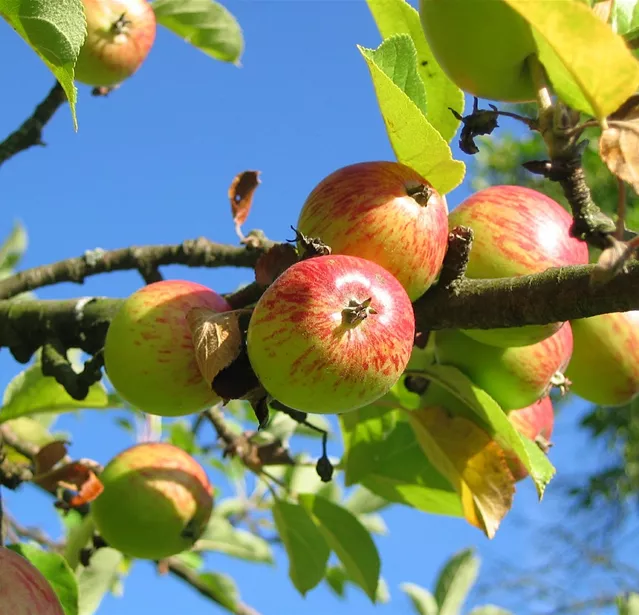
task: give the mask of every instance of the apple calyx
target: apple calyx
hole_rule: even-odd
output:
[[[133,22],[126,17],[126,12],[123,12],[116,21],[114,21],[110,28],[112,33],[117,36],[126,32]]]
[[[352,327],[356,326],[368,317],[369,314],[377,314],[377,310],[370,306],[372,299],[370,296],[369,298],[362,302],[360,302],[355,299],[350,299],[348,307],[344,308],[342,311],[342,320],[343,324],[348,325]]]
[[[432,196],[433,192],[432,188],[425,184],[412,182],[408,181],[406,185],[406,192],[408,196],[412,198],[421,206],[426,207],[431,196]]]
[[[553,376],[550,381],[550,388],[557,387],[562,397],[568,393],[570,389],[571,382],[561,371],[557,371]]]

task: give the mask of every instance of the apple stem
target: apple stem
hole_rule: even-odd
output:
[[[406,191],[407,195],[411,197],[420,205],[424,207],[428,205],[428,202],[433,192],[431,188],[424,184],[416,184],[418,185],[406,186]]]
[[[342,315],[343,323],[353,326],[356,326],[371,314],[376,314],[377,312],[370,304],[373,298],[369,298],[362,302],[358,302],[356,299],[351,299],[348,306],[342,310]]]

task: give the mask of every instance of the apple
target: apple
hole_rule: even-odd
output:
[[[409,297],[400,283],[384,268],[366,259],[344,255],[318,256],[298,262],[283,272],[260,298],[253,311],[247,333],[247,351],[252,368],[267,392],[286,406],[308,413],[342,413],[371,403],[384,395],[400,378],[410,358],[415,334],[414,312]]]
[[[510,411],[507,417],[520,434],[535,442],[545,452],[549,451],[551,437],[554,424],[554,412],[552,402],[549,396],[545,396],[526,408]],[[528,476],[528,471],[516,455],[510,451],[506,451],[506,459],[512,474],[516,481],[522,480]]]
[[[574,338],[574,352],[565,374],[571,382],[571,391],[588,401],[603,406],[616,406],[628,404],[639,394],[639,311],[631,311],[604,314],[571,321]]]
[[[551,198],[533,189],[512,185],[501,185],[487,188],[474,193],[453,210],[449,217],[450,229],[460,224],[474,229],[474,236],[466,276],[470,278],[497,278],[512,277],[543,272],[549,268],[587,264],[589,260],[588,248],[586,243],[571,236],[572,217],[564,208]],[[478,329],[464,330],[466,334],[481,342],[502,347],[523,346],[533,344],[551,336],[559,330],[561,322],[545,325],[483,330]]]
[[[179,553],[192,547],[208,523],[213,508],[213,491],[205,471],[199,463],[182,449],[171,444],[159,442],[150,442],[135,445],[123,451],[113,458],[99,475],[105,490],[91,503],[91,510],[98,532],[108,545],[128,556],[143,559],[157,560]]]
[[[573,349],[573,338],[570,323],[565,323],[554,335],[536,344],[520,347],[502,348],[481,343],[471,338],[460,331],[450,329],[437,331],[435,335],[436,356],[439,363],[451,365],[458,368],[479,387],[485,390],[505,411],[520,409],[530,405],[547,393],[557,379],[556,374],[563,373],[570,360]]]
[[[44,575],[28,560],[18,553],[5,547],[0,547],[0,615],[64,615],[64,611],[56,594]]]
[[[179,280],[166,280],[147,285],[128,297],[111,322],[106,335],[104,353],[106,372],[114,388],[127,401],[146,413],[163,416],[180,416],[197,412],[221,400],[202,376],[197,363],[187,316],[191,308],[204,307],[219,312],[229,311],[231,307],[224,298],[209,288],[194,282]]]
[[[299,232],[309,237],[318,238],[332,248],[332,253],[361,257],[376,263],[389,271],[403,285],[411,300],[417,299],[432,285],[440,272],[447,247],[448,235],[446,202],[425,178],[406,165],[389,161],[372,161],[354,164],[341,168],[327,176],[311,191],[302,208],[297,225]]]
[[[462,90],[477,97],[506,102],[520,102],[536,100],[536,92],[527,61],[528,56],[536,53],[537,49],[530,26],[518,13],[501,0],[420,0],[419,9],[423,30],[427,41],[437,62],[450,79]]]
[[[75,81],[94,86],[112,86],[120,83],[133,75],[140,67],[146,58],[154,42],[156,33],[156,19],[152,6],[145,0],[82,0],[87,24],[87,37],[81,49],[75,68]]]

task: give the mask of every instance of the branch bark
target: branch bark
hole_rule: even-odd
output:
[[[67,100],[66,95],[61,85],[57,81],[42,102],[38,105],[31,116],[15,131],[0,143],[0,166],[12,157],[25,150],[37,145],[41,146],[45,145],[42,139],[42,132],[44,127],[51,119],[60,106]]]
[[[98,274],[116,271],[131,270],[139,270],[146,280],[157,279],[148,277],[152,271],[156,277],[158,267],[171,264],[178,264],[190,267],[253,267],[260,256],[275,243],[267,239],[262,239],[258,244],[252,243],[245,246],[234,246],[216,243],[201,237],[193,240],[187,240],[180,244],[168,245],[153,245],[125,248],[108,251],[99,249],[88,251],[82,256],[64,260],[51,264],[32,268],[0,281],[0,299],[8,299],[25,292],[63,282],[71,282],[82,284],[87,277]]]

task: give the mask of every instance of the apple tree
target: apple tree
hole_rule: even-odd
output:
[[[418,11],[404,0],[366,0],[382,41],[376,49],[360,48],[396,160],[364,161],[336,170],[314,187],[290,224],[296,238],[268,238],[260,231],[243,231],[260,178],[253,170],[238,174],[229,188],[230,207],[239,242],[229,246],[208,238],[87,253],[29,269],[20,269],[24,229],[17,226],[0,251],[0,346],[22,366],[5,391],[0,415],[1,489],[37,489],[49,494],[66,530],[63,543],[55,543],[2,514],[0,613],[92,614],[136,559],[155,561],[159,572],[175,575],[230,613],[255,614],[230,577],[208,569],[204,556],[212,550],[265,563],[273,560],[263,527],[275,534],[287,553],[291,586],[304,595],[324,581],[340,596],[346,582],[356,585],[375,603],[388,599],[375,538],[380,511],[391,505],[457,518],[492,539],[512,507],[518,481],[532,480],[540,500],[556,472],[547,454],[553,427],[553,405],[573,394],[600,406],[625,406],[639,396],[638,240],[625,205],[628,192],[638,190],[639,66],[634,49],[639,33],[639,10],[634,2],[422,0]],[[0,0],[0,13],[50,69],[57,83],[24,124],[0,143],[0,165],[40,143],[45,125],[61,105],[70,104],[75,130],[76,82],[91,85],[95,96],[111,95],[138,70],[154,46],[157,27],[166,28],[217,60],[239,63],[244,44],[239,24],[224,7],[210,0]],[[521,182],[487,181],[462,203],[452,202],[468,168],[451,154],[453,138],[467,157],[477,155],[504,115],[517,121],[538,141],[538,157],[522,160]],[[53,430],[55,415],[86,408],[116,410],[143,424],[135,443],[105,464],[79,457]],[[130,296],[40,300],[38,289],[124,270],[138,270],[141,287]],[[167,265],[253,269],[254,282],[236,289],[214,289],[162,274]],[[420,613],[458,613],[465,593],[404,586]],[[257,480],[248,501],[218,497],[205,466],[213,464],[232,482],[251,473]],[[585,156],[596,156],[618,196],[616,208],[600,207],[584,170]],[[467,553],[447,563],[445,578],[469,588],[476,564]],[[316,436],[316,446],[300,455],[291,443]],[[531,185],[531,176],[545,179],[554,197]],[[34,585],[41,588],[42,606],[25,597]],[[464,110],[465,94],[474,97],[472,108]]]

